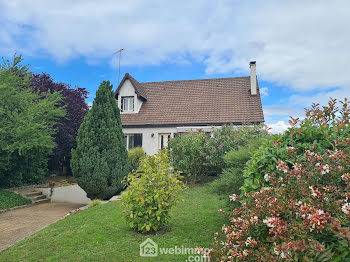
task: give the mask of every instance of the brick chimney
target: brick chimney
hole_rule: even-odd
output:
[[[257,95],[257,87],[256,70],[256,61],[251,61],[250,64],[250,81],[251,91],[251,95]]]

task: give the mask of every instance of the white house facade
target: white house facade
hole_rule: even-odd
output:
[[[264,119],[256,73],[256,62],[250,62],[251,75],[247,77],[240,77],[209,79],[155,82],[147,82],[141,83],[134,79],[130,74],[126,73],[115,93],[121,117],[126,147],[130,149],[139,146],[143,148],[147,154],[154,154],[167,147],[169,140],[178,134],[201,130],[210,134],[215,128],[231,124],[239,126],[244,123],[257,124],[263,123]]]

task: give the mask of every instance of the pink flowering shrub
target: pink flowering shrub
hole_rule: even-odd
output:
[[[306,119],[297,127],[298,120],[292,120],[293,127],[287,131],[288,142],[283,149],[277,140],[270,146],[279,148],[275,152],[283,152],[284,159],[279,158],[278,153],[274,156],[276,160],[274,166],[266,169],[264,174],[259,177],[259,182],[254,185],[255,191],[249,190],[246,194],[239,196],[234,194],[228,197],[233,202],[237,202],[237,207],[229,214],[220,209],[219,212],[227,215],[230,221],[230,225],[223,225],[221,233],[216,233],[214,247],[210,254],[212,260],[217,261],[350,261],[350,149],[349,112],[346,99],[342,104],[342,109],[338,110],[335,106],[335,100],[331,100],[328,107],[321,109],[315,104],[312,110],[307,111]],[[314,139],[314,143],[309,143],[310,134],[319,134]],[[307,137],[308,143],[301,143],[303,132]],[[313,130],[308,133],[307,126]],[[320,128],[319,132],[313,128]]]
[[[317,104],[313,104],[311,108],[306,110],[305,118],[303,120],[291,118],[290,122],[291,126],[287,131],[282,134],[277,134],[268,136],[257,151],[253,153],[252,158],[248,161],[244,171],[244,184],[241,190],[245,193],[258,190],[262,187],[270,185],[263,178],[266,173],[274,172],[279,159],[287,163],[289,169],[293,162],[302,160],[303,153],[311,147],[313,147],[315,153],[321,154],[326,150],[332,149],[332,141],[339,140],[350,135],[349,118],[350,120],[350,108],[347,99],[338,103],[332,98],[326,106],[321,107]],[[296,151],[294,155],[290,155],[288,151],[294,149],[295,147]]]
[[[302,161],[294,163],[292,169],[283,161],[279,160],[275,172],[266,174],[265,178],[271,186],[262,188],[258,191],[247,193],[244,200],[240,200],[240,206],[228,214],[231,224],[222,226],[222,235],[216,234],[215,248],[210,254],[213,260],[230,261],[277,261],[283,260],[290,261],[326,261],[330,260],[343,261],[350,258],[350,138],[345,138],[341,141],[333,141],[333,150],[327,150],[324,155],[314,153],[312,149],[308,150],[304,153]],[[234,201],[239,201],[239,197],[231,194],[230,199]],[[295,154],[296,149],[288,150],[291,155]],[[221,209],[219,212],[224,213]]]

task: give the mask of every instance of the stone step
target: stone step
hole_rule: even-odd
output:
[[[46,196],[42,194],[41,195],[28,197],[30,200],[34,201],[42,199],[46,199]]]
[[[33,201],[33,204],[37,204],[48,203],[50,202],[50,199],[44,198],[46,199],[41,199]]]
[[[25,196],[29,198],[32,197],[38,196],[42,195],[42,192],[33,191],[31,192],[25,193]]]

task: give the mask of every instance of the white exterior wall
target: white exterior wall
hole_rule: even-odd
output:
[[[134,112],[121,112],[121,114],[127,114],[138,113],[143,103],[141,99],[139,99],[137,95],[133,86],[129,80],[126,80],[121,88],[120,87],[118,98],[118,107],[121,108],[121,97],[129,96],[127,97],[133,96],[134,98]]]
[[[147,154],[152,155],[157,153],[158,152],[159,140],[159,134],[168,133],[170,133],[172,138],[177,131],[176,127],[156,127],[154,128],[123,128],[124,135],[125,134],[137,134],[142,133],[142,147],[145,151]],[[153,138],[152,134],[154,134]]]
[[[202,130],[205,132],[212,132],[214,129],[219,127],[208,126],[205,126],[201,127],[166,127],[132,128],[123,128],[124,135],[129,134],[138,134],[142,133],[142,147],[145,151],[147,154],[152,155],[157,153],[159,148],[159,134],[171,134],[171,138],[175,137],[174,136],[174,133],[181,132],[185,132]],[[151,135],[154,134],[153,136]]]

